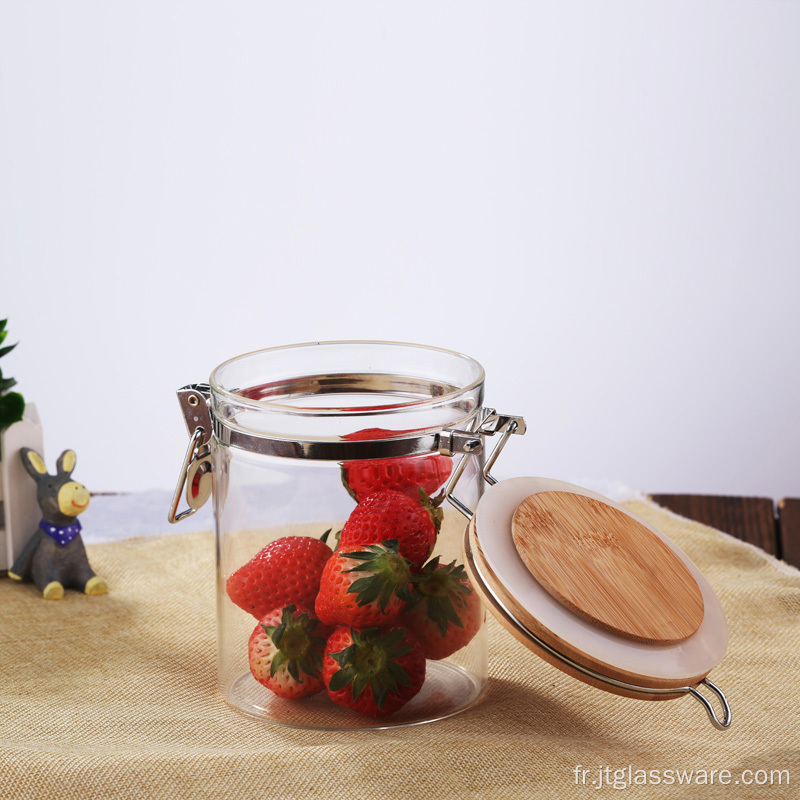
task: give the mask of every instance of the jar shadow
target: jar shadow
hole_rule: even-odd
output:
[[[577,708],[574,701],[563,700],[553,694],[558,689],[538,688],[504,678],[490,677],[485,699],[469,713],[503,720],[503,735],[513,738],[535,735],[539,737],[577,739],[603,737],[607,743],[613,744],[613,738],[609,740],[608,731],[601,728]]]

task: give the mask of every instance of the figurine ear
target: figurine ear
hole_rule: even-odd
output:
[[[43,459],[39,453],[29,448],[21,448],[19,452],[23,464],[27,472],[37,481],[43,476],[47,474],[46,466]]]
[[[58,473],[67,475],[71,474],[75,467],[76,461],[76,454],[71,450],[65,450],[58,459],[57,466]]]

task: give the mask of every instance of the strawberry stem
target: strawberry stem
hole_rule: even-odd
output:
[[[348,475],[346,466],[343,464],[341,467],[341,482],[345,489],[354,501],[358,504],[358,498],[356,494],[350,486],[348,480]]]
[[[428,495],[422,487],[419,487],[420,499],[420,503],[429,515],[434,527],[437,538],[443,521],[444,512],[441,506],[444,499],[444,491],[437,498],[433,499]]]

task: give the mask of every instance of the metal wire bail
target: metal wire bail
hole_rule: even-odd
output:
[[[457,434],[463,437],[479,437],[472,447],[463,449],[464,454],[449,480],[444,490],[446,500],[469,520],[474,516],[474,512],[454,495],[455,489],[468,463],[468,456],[477,455],[483,452],[483,439],[485,435],[493,436],[500,432],[501,437],[489,456],[482,470],[483,477],[488,484],[493,485],[498,481],[491,475],[491,470],[511,435],[524,435],[527,429],[524,417],[498,414],[494,409],[484,409],[484,415],[474,432],[453,430],[442,432],[453,436]],[[445,455],[451,456],[455,453],[447,447],[448,438],[443,440],[441,434],[439,452]]]

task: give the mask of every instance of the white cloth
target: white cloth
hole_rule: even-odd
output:
[[[80,518],[83,527],[82,536],[85,543],[101,543],[142,536],[155,537],[175,533],[214,529],[213,501],[209,500],[199,511],[176,524],[169,524],[167,517],[173,493],[165,490],[149,490],[142,492],[93,496],[89,506]],[[619,481],[596,479],[575,480],[575,483],[598,492],[617,502],[625,502],[645,499],[642,493]],[[296,518],[276,520],[281,524],[310,521]],[[312,512],[311,508],[307,505],[294,507],[295,513]],[[179,508],[186,508],[183,498]],[[317,498],[320,502],[325,503],[325,498]]]

